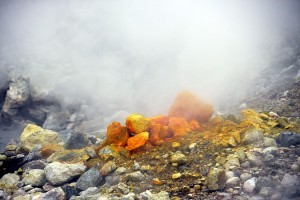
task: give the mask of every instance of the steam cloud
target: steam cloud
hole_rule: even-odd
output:
[[[125,110],[129,112],[138,112],[145,115],[166,113],[176,94],[182,90],[191,90],[217,105],[238,99],[241,92],[251,85],[251,81],[262,68],[272,65],[275,57],[279,55],[286,40],[292,32],[299,30],[299,1],[288,0],[282,1],[219,1],[215,0],[201,1],[194,0],[188,1],[173,0],[157,1],[132,0],[128,1],[114,0],[90,1],[45,1],[24,0],[20,1],[0,1],[0,50],[1,68],[12,64],[23,69],[29,76],[32,84],[40,86],[42,90],[52,94],[67,104],[73,101],[84,101],[95,105],[101,112]]]

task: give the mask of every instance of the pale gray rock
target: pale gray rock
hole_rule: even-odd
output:
[[[300,194],[300,180],[298,176],[296,175],[291,175],[288,173],[286,173],[283,178],[281,182],[281,184],[285,190],[285,192],[287,196],[292,196],[296,194]]]
[[[141,181],[145,179],[145,175],[140,172],[141,171],[135,171],[137,172],[133,172],[126,175],[126,177],[128,181],[137,182]]]
[[[171,162],[173,163],[182,164],[186,164],[187,162],[187,158],[184,154],[180,153],[175,153],[175,154],[171,156]]]
[[[55,188],[45,193],[41,194],[38,198],[38,200],[64,200],[66,199],[65,195],[66,196],[64,192],[61,188],[62,187],[57,187],[59,188]]]
[[[245,144],[253,144],[259,142],[263,140],[263,133],[255,128],[250,128],[252,129],[248,129],[242,136],[242,143]]]
[[[263,140],[264,146],[267,147],[277,147],[278,146],[276,140],[272,138],[266,137],[264,137]]]
[[[55,185],[59,185],[65,183],[73,178],[78,176],[84,173],[86,169],[86,166],[82,163],[69,164],[67,163],[54,162],[49,164],[45,167],[46,180],[47,179],[51,184]]]
[[[256,186],[256,178],[254,177],[252,178],[251,178],[244,182],[243,187],[244,191],[248,193],[252,193]]]
[[[240,178],[238,177],[233,177],[229,179],[226,181],[226,186],[229,187],[233,187],[238,185],[240,181]]]

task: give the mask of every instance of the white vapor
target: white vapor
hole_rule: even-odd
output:
[[[124,110],[131,112],[138,112],[147,116],[166,112],[177,93],[183,90],[190,90],[210,101],[216,106],[238,99],[240,91],[251,85],[251,81],[262,68],[270,66],[287,36],[286,32],[299,28],[297,10],[300,4],[295,0],[275,1],[250,0],[252,1],[234,0],[230,1],[214,0],[203,1],[199,0],[184,1],[178,0],[149,1],[143,0],[99,0],[73,1],[2,0],[0,4],[0,58],[3,66],[12,65],[24,68],[24,73],[28,73],[32,84],[38,85],[44,90],[54,95],[66,104],[75,101],[85,101],[94,105],[99,110],[99,114]]]

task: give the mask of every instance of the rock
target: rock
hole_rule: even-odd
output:
[[[149,137],[149,133],[147,132],[142,132],[140,133],[133,136],[134,137],[129,138],[127,142],[127,146],[124,148],[129,151],[130,151],[134,149],[138,148],[144,145],[148,139]]]
[[[80,192],[80,196],[82,196],[82,197],[87,199],[88,197],[96,194],[99,193],[99,189],[96,187],[90,187],[88,188],[84,191]]]
[[[226,181],[226,186],[229,187],[233,187],[238,185],[240,181],[240,178],[238,177],[233,177],[229,179]]]
[[[174,179],[178,179],[182,177],[182,174],[178,172],[178,173],[171,174],[173,175],[171,176],[173,180]]]
[[[244,173],[240,175],[240,178],[243,182],[251,178],[252,178],[252,174],[248,173]]]
[[[276,187],[276,185],[272,179],[268,177],[258,177],[256,181],[256,190],[259,191],[263,188],[265,187],[274,188]]]
[[[29,162],[23,165],[22,168],[22,169],[24,172],[29,171],[33,169],[44,169],[46,165],[44,161],[42,160],[36,160]]]
[[[150,125],[150,120],[138,114],[131,114],[133,115],[129,115],[126,119],[126,123],[125,123],[127,128],[128,128],[130,132],[134,134],[138,134],[146,131]]]
[[[69,199],[73,196],[77,196],[79,193],[77,189],[75,188],[77,187],[70,184],[67,185],[65,185],[61,187],[65,194],[67,200],[68,199]]]
[[[59,185],[65,183],[70,180],[84,173],[86,169],[86,166],[82,163],[68,164],[66,163],[54,162],[49,164],[45,167],[46,180],[47,179],[51,184],[55,185]]]
[[[19,108],[24,107],[29,103],[30,97],[30,91],[29,80],[23,77],[18,77],[11,80],[10,79],[11,83],[9,85],[9,90],[7,90],[4,104],[2,108],[2,117],[5,119],[11,120],[14,116],[16,116],[19,110]]]
[[[300,194],[300,182],[299,177],[298,177],[295,175],[291,175],[288,173],[286,173],[281,181],[281,184],[285,190],[285,194],[290,197],[296,195]]]
[[[89,152],[88,152],[90,148],[88,147],[82,149],[78,149],[66,150],[58,151],[54,153],[49,157],[48,157],[47,161],[50,162],[60,161],[61,162],[73,163],[84,162],[90,158]]]
[[[245,144],[252,144],[262,141],[263,137],[263,133],[255,128],[251,128],[247,130],[246,129],[245,133],[242,134],[242,143]]]
[[[239,149],[239,150],[236,151],[235,154],[237,158],[238,158],[240,162],[244,162],[246,157],[246,154],[244,150]]]
[[[256,186],[256,178],[254,177],[252,178],[251,178],[244,182],[243,187],[243,189],[246,191],[244,192],[251,193],[254,191],[254,190]]]
[[[275,155],[277,153],[278,149],[277,147],[273,146],[269,147],[268,147],[264,149],[263,148],[263,153],[266,154],[270,154]]]
[[[65,143],[65,148],[68,149],[80,149],[91,145],[91,143],[88,138],[86,134],[79,132],[72,132],[74,133],[69,133],[67,139]]]
[[[273,188],[269,187],[262,187],[260,191],[259,190],[259,195],[263,196],[264,197],[268,197],[272,192]]]
[[[227,158],[227,160],[225,164],[224,165],[225,168],[228,169],[233,166],[238,167],[240,167],[239,159],[231,155],[230,154]]]
[[[54,130],[52,131],[57,131],[66,129],[68,123],[69,116],[68,111],[61,110],[55,109],[51,111],[47,114],[46,120],[44,122],[42,127],[45,129]]]
[[[187,162],[187,158],[184,154],[180,153],[176,153],[171,156],[171,161],[170,159],[171,163],[183,164],[186,164]]]
[[[120,180],[120,176],[116,175],[117,176],[106,176],[105,178],[105,182],[112,186],[115,185],[119,184]]]
[[[65,200],[66,198],[66,196],[64,192],[61,187],[57,187],[59,188],[55,188],[47,192],[40,195],[38,199],[39,200]]]
[[[103,176],[106,176],[112,172],[117,168],[116,164],[112,161],[109,161],[103,165],[100,170],[100,174]]]
[[[0,180],[0,188],[4,189],[7,191],[5,192],[10,192],[12,190],[16,189],[18,183],[20,179],[21,178],[17,175],[12,173],[7,173],[9,174],[5,174]]]
[[[174,117],[170,117],[169,119],[169,123],[168,128],[172,133],[172,136],[175,137],[180,137],[186,134],[191,131],[189,127],[189,125],[185,118]]]
[[[222,169],[214,168],[209,171],[206,182],[209,189],[212,190],[222,190],[224,189],[226,184],[226,180],[225,171]]]
[[[277,143],[275,139],[267,137],[264,137],[263,140],[264,146],[267,147],[277,147]]]
[[[44,145],[48,144],[57,143],[59,142],[58,137],[58,133],[49,130],[45,130],[40,127],[36,125],[30,124],[28,124],[23,131],[20,137],[21,147],[26,150],[28,151],[32,151],[36,146],[37,145]]]
[[[216,162],[222,165],[224,165],[226,162],[226,158],[225,157],[217,156],[215,160]]]
[[[262,166],[263,164],[263,160],[259,153],[255,152],[247,152],[246,155],[247,153],[247,157],[249,161],[252,166]]]
[[[8,195],[5,191],[1,190],[0,191],[0,200],[6,200],[8,196]]]
[[[110,144],[112,145],[108,145],[100,149],[98,153],[99,157],[105,160],[109,160],[119,156],[119,148],[120,150],[119,146],[118,146],[114,144]]]
[[[276,139],[277,143],[281,146],[288,147],[292,145],[299,145],[300,143],[300,134],[298,133],[291,132],[285,131],[287,132],[280,133],[278,137]]]
[[[227,179],[229,179],[233,177],[236,177],[235,173],[231,171],[226,171],[225,174]]]
[[[164,191],[160,191],[159,193],[155,194],[152,195],[152,198],[149,198],[149,200],[170,200],[170,198],[168,192]]]
[[[38,186],[42,186],[46,181],[45,173],[43,169],[32,169],[22,174],[22,178],[23,176],[22,182],[26,185]]]
[[[145,177],[146,176],[139,171],[135,171],[137,172],[133,172],[126,175],[126,178],[128,181],[137,182],[144,180]]]
[[[83,174],[80,177],[77,181],[76,183],[76,187],[80,190],[85,190],[91,187],[97,187],[100,183],[102,179],[102,177],[99,170],[93,167],[94,168],[91,168]]]
[[[127,128],[122,126],[119,122],[112,122],[107,128],[107,144],[113,144],[111,143],[121,146],[125,147],[129,138],[129,134],[130,134]]]
[[[212,105],[205,102],[195,95],[190,92],[186,91],[178,94],[174,102],[170,108],[169,111],[169,116],[172,117],[177,117],[184,118],[188,121],[190,121],[194,119],[197,120],[201,122],[205,122],[209,120],[213,113],[213,109]]]
[[[127,169],[124,167],[119,167],[115,170],[114,174],[119,175],[121,175],[127,172]]]

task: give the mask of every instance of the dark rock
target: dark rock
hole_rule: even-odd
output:
[[[75,186],[69,185],[64,185],[63,187],[62,185],[62,190],[64,191],[66,196],[66,200],[68,200],[73,196],[78,196],[79,193]]]
[[[100,183],[102,179],[102,175],[101,177],[100,172],[97,168],[92,168],[90,169],[80,176],[76,183],[76,187],[80,190],[85,190],[90,187],[97,187]]]
[[[275,181],[268,177],[259,177],[256,181],[256,188],[255,188],[257,191],[258,193],[263,187],[267,187],[274,188],[276,187]]]
[[[300,195],[300,182],[299,177],[298,177],[295,175],[291,175],[288,173],[286,173],[283,178],[281,182],[281,185],[284,187],[286,196],[290,196],[288,197]]]
[[[34,152],[31,152],[25,156],[24,161],[25,162],[29,162],[35,160],[41,159],[42,158],[42,154],[41,156],[40,152],[36,151],[32,151]]]
[[[280,133],[280,134],[277,138],[276,140],[278,144],[282,145],[280,146],[288,147],[292,145],[299,145],[300,143],[300,134],[298,133],[291,132],[285,131],[287,132]]]
[[[46,165],[44,161],[40,160],[35,160],[30,162],[29,162],[23,165],[22,168],[23,171],[27,171],[33,169],[44,169]]]
[[[80,149],[85,147],[91,145],[91,144],[86,134],[79,132],[75,132],[73,133],[69,133],[67,140],[65,144],[65,148],[68,149]]]

